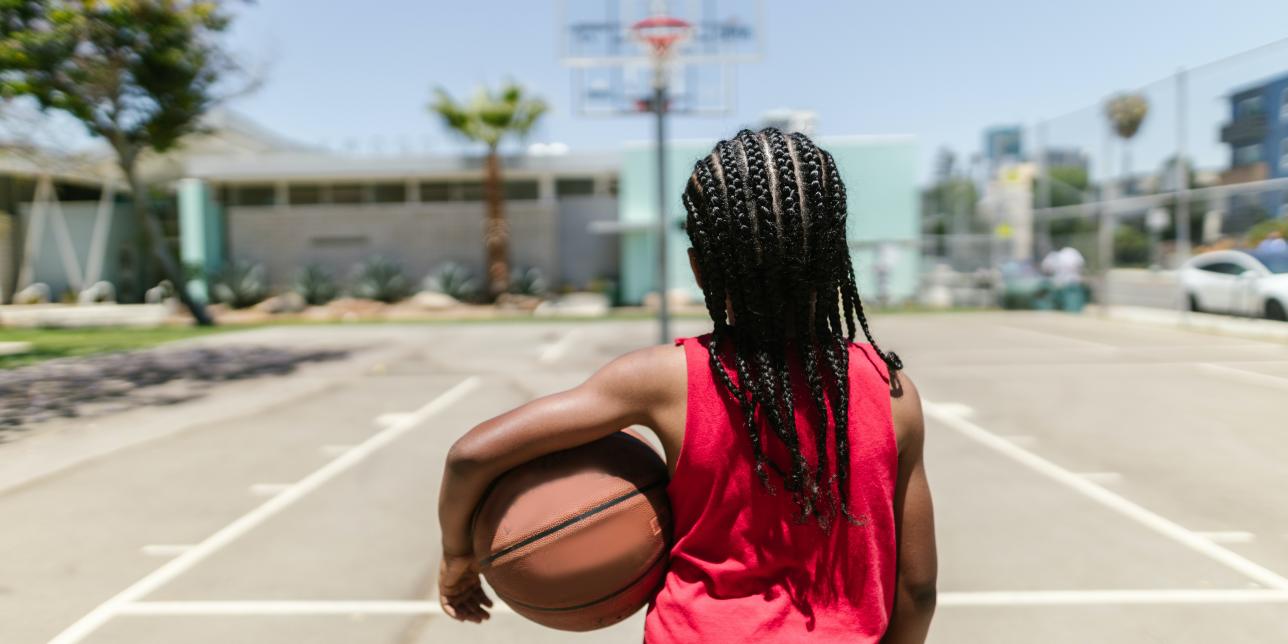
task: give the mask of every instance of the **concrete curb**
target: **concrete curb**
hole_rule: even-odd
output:
[[[1288,323],[1261,319],[1241,318],[1222,315],[1133,306],[1111,306],[1107,307],[1088,307],[1086,314],[1112,320],[1150,326],[1175,328],[1219,335],[1284,343],[1288,343]]]

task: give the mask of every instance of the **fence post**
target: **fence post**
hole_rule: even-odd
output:
[[[1112,146],[1113,136],[1111,128],[1106,123],[1102,147],[1101,161],[1104,168],[1101,180],[1097,248],[1100,279],[1099,303],[1103,313],[1109,305],[1109,273],[1113,265],[1114,231],[1114,216],[1112,208],[1116,192],[1116,183],[1112,166]]]
[[[1052,248],[1050,233],[1050,219],[1044,211],[1051,207],[1049,164],[1046,142],[1046,132],[1047,122],[1039,121],[1036,127],[1035,132],[1038,162],[1038,212],[1033,215],[1035,219],[1034,223],[1037,232],[1036,249],[1036,259],[1039,263]]]
[[[1187,74],[1185,68],[1180,68],[1176,75],[1177,111],[1177,127],[1175,179],[1176,192],[1176,250],[1178,266],[1189,259],[1191,251],[1190,229],[1189,178],[1188,168],[1185,163],[1187,148],[1186,142],[1188,109],[1187,100],[1186,78]]]

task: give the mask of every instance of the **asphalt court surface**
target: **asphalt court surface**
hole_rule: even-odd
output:
[[[485,626],[453,623],[436,611],[434,592],[438,545],[435,509],[442,460],[453,439],[474,424],[525,401],[575,384],[614,355],[655,341],[651,322],[372,326],[269,329],[219,336],[208,341],[357,347],[351,365],[307,392],[274,398],[275,379],[262,380],[263,403],[255,411],[209,421],[185,416],[183,403],[158,413],[173,414],[178,431],[0,492],[0,642],[576,642],[639,642],[642,615],[605,631],[576,635],[544,630],[503,609]],[[1288,346],[1058,314],[964,313],[873,316],[879,342],[899,352],[927,402],[927,468],[936,502],[941,598],[931,642],[1275,642],[1288,640],[1288,563],[1288,433],[1283,402],[1288,385]],[[701,322],[680,321],[676,334],[701,333]],[[129,425],[129,412],[102,424]],[[321,378],[308,368],[286,378]]]

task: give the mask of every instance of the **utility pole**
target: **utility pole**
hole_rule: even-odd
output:
[[[657,272],[659,301],[658,316],[660,343],[664,345],[671,342],[668,294],[668,249],[669,223],[667,213],[668,195],[666,183],[666,122],[667,76],[664,62],[658,60],[655,64],[653,107],[656,116],[655,125],[657,165],[658,215],[657,225],[658,267]]]

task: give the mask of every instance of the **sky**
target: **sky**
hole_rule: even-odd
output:
[[[1148,85],[1176,73],[1288,36],[1288,3],[1277,0],[1178,3],[1174,0],[1087,0],[1080,2],[1022,2],[994,0],[912,2],[764,0],[764,59],[738,67],[735,109],[723,116],[676,116],[671,127],[676,138],[727,137],[773,108],[810,109],[819,115],[819,135],[910,134],[917,138],[923,174],[928,176],[936,150],[944,146],[966,155],[979,150],[982,128],[1001,123],[1031,124],[1056,117],[1047,128],[1051,144],[1077,145],[1096,155],[1103,148],[1097,104],[1114,91],[1145,86],[1156,107],[1143,133],[1133,164],[1152,164],[1175,144],[1173,81]],[[463,148],[425,109],[436,86],[463,97],[480,85],[514,79],[545,98],[553,107],[528,142],[563,142],[575,150],[604,150],[651,137],[651,120],[642,115],[608,118],[582,116],[574,112],[569,70],[560,64],[558,12],[554,0],[447,2],[436,0],[366,0],[359,2],[264,0],[240,7],[227,43],[236,57],[264,81],[259,91],[234,101],[230,107],[278,133],[305,142],[368,153],[447,152]],[[1222,98],[1231,88],[1288,69],[1288,47],[1279,47],[1194,71],[1190,78],[1190,146],[1202,162],[1219,163],[1222,151],[1213,134],[1226,109]]]

